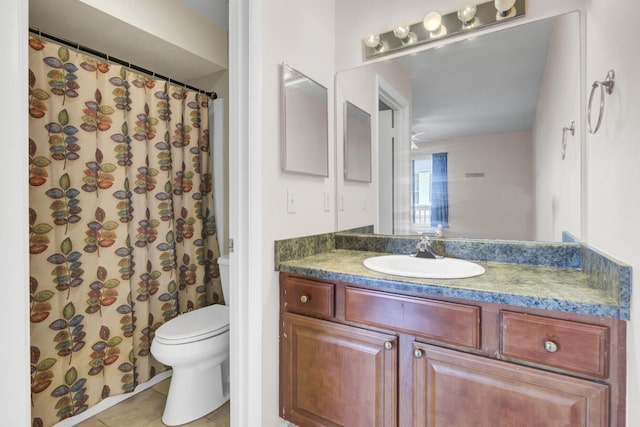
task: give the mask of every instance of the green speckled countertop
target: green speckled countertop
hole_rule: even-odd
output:
[[[279,266],[279,271],[358,284],[381,290],[416,293],[537,308],[607,317],[621,318],[620,302],[609,291],[594,283],[586,272],[577,268],[554,267],[487,261],[473,261],[485,268],[485,274],[467,279],[423,279],[403,277],[375,272],[366,268],[363,264],[364,259],[384,254],[379,252],[339,249],[335,249],[313,255],[281,262]]]

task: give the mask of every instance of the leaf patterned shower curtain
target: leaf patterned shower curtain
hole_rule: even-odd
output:
[[[29,134],[31,349],[31,386],[33,426],[47,426],[82,412],[108,396],[130,392],[139,384],[168,368],[154,360],[149,351],[156,328],[181,312],[223,302],[217,265],[218,250],[214,219],[208,128],[208,97],[69,50],[62,46],[30,37],[29,80]]]

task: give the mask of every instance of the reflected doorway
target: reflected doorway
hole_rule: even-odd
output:
[[[379,226],[378,233],[383,234],[394,234],[393,223],[393,203],[385,203],[382,201],[393,201],[394,164],[393,160],[394,152],[395,135],[394,124],[394,111],[391,107],[381,100],[379,100],[378,117],[378,171],[379,183],[378,187],[379,213]]]
[[[378,133],[377,137],[378,157],[378,223],[375,232],[382,234],[409,234],[411,221],[411,173],[405,165],[409,165],[411,142],[410,133],[411,125],[410,102],[406,99],[392,86],[378,76],[378,110],[377,121]]]

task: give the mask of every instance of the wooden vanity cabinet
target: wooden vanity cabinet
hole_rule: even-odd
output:
[[[468,427],[557,426],[620,427],[625,425],[625,385],[626,323],[620,320],[479,302],[374,290],[355,285],[281,273],[280,390],[281,416],[299,426],[393,426]]]
[[[281,281],[280,381],[281,416],[300,426],[395,426],[397,418],[397,395],[398,373],[396,336],[329,321],[321,318],[333,319],[335,303],[335,284],[294,276]]]
[[[508,363],[419,343],[414,344],[413,382],[413,426],[431,426],[446,427],[455,426],[528,427],[607,426],[609,418],[609,385]]]
[[[281,340],[281,392],[282,416],[299,426],[395,426],[397,417],[397,341],[395,336],[284,312]]]

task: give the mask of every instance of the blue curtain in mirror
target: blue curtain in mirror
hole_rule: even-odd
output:
[[[431,195],[432,199],[431,208],[431,226],[436,227],[441,224],[445,228],[449,228],[448,219],[448,176],[447,153],[432,153],[432,182]]]

